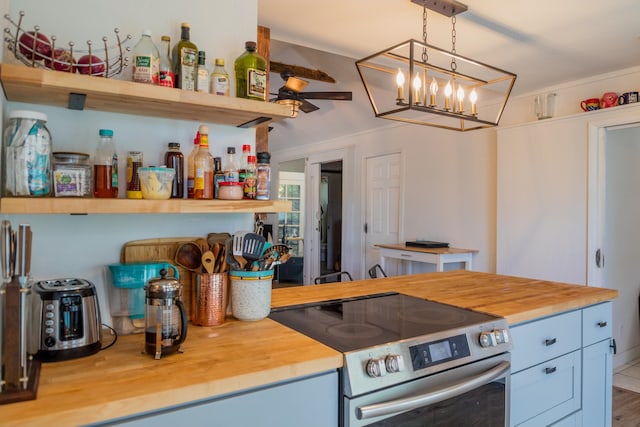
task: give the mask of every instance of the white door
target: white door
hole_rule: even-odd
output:
[[[375,248],[375,244],[394,243],[399,243],[400,215],[401,176],[401,157],[399,153],[366,158],[366,174],[365,229],[365,243],[366,247],[365,266],[365,272],[375,264],[379,263],[379,249]],[[397,274],[397,270],[386,274]]]
[[[590,215],[590,223],[593,227],[590,237],[589,284],[617,289],[620,296],[613,301],[613,335],[617,345],[617,353],[614,365],[619,366],[640,356],[640,328],[638,320],[638,298],[640,294],[640,265],[637,261],[640,256],[638,244],[640,240],[640,228],[637,221],[640,216],[640,195],[637,191],[637,182],[640,182],[640,170],[637,165],[640,160],[640,123],[597,129],[598,141],[597,160],[591,172],[596,173],[597,181],[591,181],[594,201],[593,211]]]

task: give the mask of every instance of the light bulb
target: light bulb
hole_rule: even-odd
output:
[[[421,80],[419,74],[416,74],[416,75],[413,81],[414,97],[414,103],[419,105],[420,101],[420,90],[422,85]]]
[[[458,86],[457,92],[456,96],[458,101],[457,106],[457,112],[462,113],[464,110],[463,102],[464,98],[464,90],[462,86]]]
[[[451,82],[452,81],[448,81],[447,85],[446,85],[444,90],[445,98],[445,110],[448,110],[452,107],[450,106],[451,98],[450,100],[453,90]]]
[[[436,105],[436,95],[438,91],[438,85],[435,79],[435,77],[433,77],[430,86],[430,106],[433,107]]]
[[[474,88],[470,94],[471,110],[471,115],[477,115],[476,103],[478,97],[476,92]]]
[[[405,79],[404,75],[400,69],[398,69],[398,72],[396,77],[397,89],[397,100],[399,101],[403,100],[404,96],[403,91],[403,84],[404,86]]]

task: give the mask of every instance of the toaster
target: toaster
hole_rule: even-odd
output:
[[[61,361],[90,355],[98,352],[101,348],[100,336],[101,322],[98,298],[94,284],[84,279],[67,278],[36,282],[33,288],[32,321],[32,329],[30,347],[31,353],[35,353],[35,357],[44,362]]]

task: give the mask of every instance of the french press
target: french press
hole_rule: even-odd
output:
[[[149,354],[154,355],[155,359],[160,359],[162,355],[177,352],[182,352],[182,345],[187,335],[187,314],[181,298],[182,284],[176,279],[172,277],[167,277],[167,269],[160,269],[161,277],[151,278],[145,288],[145,351]]]

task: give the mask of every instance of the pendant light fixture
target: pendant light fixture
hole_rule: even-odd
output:
[[[456,15],[467,10],[467,6],[456,1],[446,0],[410,0],[423,7],[423,41],[411,39],[357,61],[356,65],[376,117],[460,131],[466,131],[497,126],[516,79],[516,74],[459,55],[456,51]],[[452,49],[449,51],[427,44],[427,9],[452,18]]]

